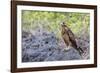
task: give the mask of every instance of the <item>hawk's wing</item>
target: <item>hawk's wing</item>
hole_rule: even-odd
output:
[[[77,46],[74,34],[73,33],[69,28],[67,28],[67,32],[69,36],[69,38],[73,46],[77,48]]]

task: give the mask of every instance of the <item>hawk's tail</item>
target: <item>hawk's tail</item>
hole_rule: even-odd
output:
[[[80,46],[78,49],[79,51],[80,56],[81,54],[85,52],[84,51]]]

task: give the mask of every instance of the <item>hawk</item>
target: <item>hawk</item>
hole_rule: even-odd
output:
[[[75,37],[73,33],[70,29],[71,28],[67,28],[69,27],[63,22],[62,24],[61,22],[61,34],[64,41],[67,47],[72,47],[78,51],[80,55],[84,52],[83,51],[82,48],[78,47],[76,42]]]

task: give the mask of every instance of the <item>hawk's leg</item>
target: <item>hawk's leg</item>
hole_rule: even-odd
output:
[[[71,47],[72,46],[68,46],[67,49],[69,50]]]

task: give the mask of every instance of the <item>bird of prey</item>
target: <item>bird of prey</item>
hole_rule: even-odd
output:
[[[73,33],[70,29],[71,28],[67,28],[69,27],[63,22],[61,24],[61,34],[64,41],[67,47],[72,47],[78,51],[80,55],[84,52],[82,49],[83,48],[78,47],[76,41],[75,37]]]

